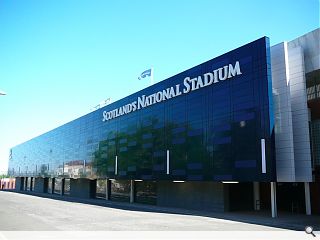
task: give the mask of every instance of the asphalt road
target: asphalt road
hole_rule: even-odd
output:
[[[241,231],[245,230],[250,231],[259,231],[280,230],[282,229],[253,224],[202,216],[153,212],[130,210],[126,210],[101,206],[50,199],[10,192],[0,192],[0,231],[53,231],[60,230],[75,231],[79,230],[90,231],[99,231],[126,230],[133,231],[138,230],[149,231],[176,230],[183,231],[187,230],[198,231],[217,231],[224,230],[228,231],[233,230]]]

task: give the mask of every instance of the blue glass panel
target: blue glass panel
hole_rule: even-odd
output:
[[[242,181],[275,181],[274,138],[274,131],[271,72],[270,65],[270,47],[268,38],[262,38],[210,60],[108,105],[13,148],[9,165],[9,171],[14,171],[14,175],[25,176],[88,177],[86,178],[106,177],[127,180],[134,178],[156,180],[173,180],[210,181],[235,180]],[[184,87],[184,78],[202,76],[226,65],[234,64],[239,61],[242,74],[211,85],[149,106],[103,122],[103,112],[113,111],[133,102],[143,95],[148,96],[179,84],[182,91]],[[260,138],[266,139],[267,174],[262,174],[254,159],[261,155]],[[170,153],[170,174],[166,174],[166,153],[168,149]],[[115,175],[115,160],[118,155],[118,175]],[[115,191],[121,191],[117,184],[113,184]],[[129,182],[125,181],[120,184],[127,188]]]
[[[235,161],[235,167],[238,168],[255,168],[256,166],[256,160],[242,160],[240,161]]]

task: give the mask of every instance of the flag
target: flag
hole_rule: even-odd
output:
[[[146,70],[143,72],[141,74],[138,78],[140,80],[148,76],[152,77],[152,69],[151,68],[147,70]]]

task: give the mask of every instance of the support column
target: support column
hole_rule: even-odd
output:
[[[51,194],[54,194],[55,190],[55,178],[52,178],[52,183]]]
[[[24,181],[25,183],[25,178],[23,177],[21,177],[21,181],[20,184],[21,184],[19,188],[20,189],[16,189],[22,191],[24,190],[24,183],[25,185]],[[16,186],[17,188],[17,185]]]
[[[271,204],[272,218],[276,218],[277,216],[277,209],[276,194],[276,182],[272,182],[270,183],[271,187]]]
[[[107,177],[106,180],[106,200],[110,200],[110,195],[111,183],[109,179]]]
[[[44,178],[43,179],[44,183],[43,190],[44,193],[48,193],[48,183],[49,179],[50,178],[46,177]]]
[[[311,215],[311,206],[310,193],[309,182],[305,182],[304,184],[305,194],[305,201],[306,215]]]
[[[33,187],[34,177],[31,177],[30,180],[30,191],[34,191]]]
[[[253,195],[254,201],[254,209],[255,211],[259,211],[260,209],[260,191],[259,182],[254,182],[253,185],[253,193],[254,197]]]
[[[50,176],[48,179],[47,193],[52,194],[52,179]]]
[[[24,180],[24,189],[22,190],[27,191],[28,179],[28,177],[25,177]]]
[[[135,184],[134,180],[130,180],[130,203],[134,203],[134,194],[135,196],[134,191],[135,191],[134,186],[134,182]]]
[[[96,198],[97,188],[97,179],[93,179],[89,180],[90,182],[89,190],[90,192],[90,196],[88,197],[92,198]]]
[[[61,181],[61,190],[60,195],[64,195],[65,182],[65,178],[62,178]]]

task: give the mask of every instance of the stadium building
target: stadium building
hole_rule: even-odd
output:
[[[319,28],[290,42],[283,42],[271,47],[267,37],[261,38],[167,79],[101,108],[11,149],[9,163],[9,174],[16,178],[16,190],[66,195],[83,198],[102,198],[113,201],[123,201],[219,212],[242,210],[270,210],[273,217],[277,216],[277,210],[310,214],[320,214],[320,81]]]

